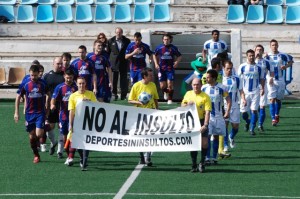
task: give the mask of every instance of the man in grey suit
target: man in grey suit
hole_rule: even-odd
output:
[[[118,98],[117,91],[117,87],[119,76],[120,74],[121,101],[122,100],[126,99],[126,98],[128,91],[128,81],[127,76],[129,64],[128,60],[125,59],[125,52],[127,47],[130,43],[130,41],[127,37],[123,36],[123,29],[119,27],[118,26],[115,30],[115,36],[108,40],[108,44],[110,51],[110,60],[113,73],[113,90],[112,92],[114,96],[114,99],[117,100]]]

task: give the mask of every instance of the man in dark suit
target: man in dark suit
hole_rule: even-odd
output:
[[[120,75],[121,100],[127,99],[126,98],[128,91],[128,83],[127,76],[129,64],[128,60],[125,59],[125,52],[127,47],[130,43],[130,41],[127,37],[123,36],[123,29],[119,27],[118,26],[115,30],[115,36],[108,40],[108,44],[110,51],[110,60],[113,73],[113,90],[112,92],[114,96],[114,99],[117,100],[118,98],[117,91],[117,87],[119,75]]]

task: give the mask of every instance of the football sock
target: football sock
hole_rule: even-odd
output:
[[[59,138],[58,147],[57,153],[62,153],[64,148],[64,135],[63,134],[59,134]]]
[[[265,112],[265,108],[260,108],[259,115],[259,126],[263,126],[263,125],[265,118],[266,113]]]
[[[33,152],[35,156],[39,156],[38,149],[37,148],[37,144],[38,140],[35,136],[35,138],[30,138],[30,145]]]
[[[169,89],[167,88],[166,88],[162,90],[164,91],[162,92],[169,93]]]
[[[271,103],[269,107],[270,111],[271,119],[274,120],[275,120],[275,103]]]
[[[54,129],[53,129],[47,132],[48,139],[49,137],[51,144],[52,147],[55,143],[56,143],[54,131]]]
[[[229,133],[228,132],[228,128],[226,128],[226,134],[224,138],[224,147],[228,147],[228,139]]]
[[[220,134],[219,139],[218,152],[219,154],[224,152],[224,136],[221,136]]]
[[[210,159],[211,145],[211,139],[209,138],[211,138],[209,135],[208,140],[208,146],[206,155],[207,159]]]
[[[196,151],[191,151],[190,154],[192,161],[192,165],[197,165],[197,156],[198,152]],[[204,153],[203,150],[202,153]],[[205,153],[204,156],[206,155]]]
[[[275,115],[279,115],[281,107],[281,103],[282,104],[280,100],[279,102],[275,102]]]
[[[238,132],[238,129],[231,128],[233,129],[231,129],[230,138],[233,139],[234,139],[234,138]]]
[[[251,122],[249,123],[251,123],[250,127],[250,131],[254,131],[254,129],[256,125],[258,115],[257,112],[255,112],[251,111]]]
[[[203,164],[205,162],[205,158],[207,153],[207,148],[202,148],[201,155],[201,161],[199,161]]]
[[[218,150],[219,143],[219,139],[214,139],[213,142],[213,158],[216,159],[217,158]]]
[[[79,157],[80,155],[80,160],[83,160],[83,150],[82,149],[78,149]]]
[[[89,150],[83,150],[83,162],[84,168],[87,164],[89,154]]]
[[[243,112],[242,115],[243,120],[244,119],[247,124],[249,124],[250,123],[249,116],[247,112]]]
[[[173,98],[174,90],[169,90],[168,100],[172,100]]]
[[[71,148],[71,147],[69,148],[69,154],[68,155],[68,157],[73,159],[74,158],[74,154],[75,154],[76,150],[75,148]],[[71,146],[71,145],[70,145]]]

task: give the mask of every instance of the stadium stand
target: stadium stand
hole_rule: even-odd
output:
[[[286,12],[285,23],[290,24],[300,24],[300,6],[287,6]]]
[[[11,67],[13,68],[9,68],[9,72],[7,84],[13,86],[18,86],[22,81],[22,80],[24,77],[26,73],[25,70],[25,68],[21,67]]]
[[[153,3],[154,4],[170,4],[170,0],[154,0]]]
[[[30,5],[20,5],[18,6],[17,15],[17,22],[21,23],[25,23],[32,22],[34,21],[33,10],[32,6]]]
[[[250,24],[253,23],[263,23],[264,21],[264,10],[262,5],[249,5],[248,8],[246,20],[246,22]]]
[[[266,4],[269,5],[283,5],[284,1],[283,3],[283,0],[266,0]]]
[[[90,5],[94,3],[94,0],[76,0],[76,4],[79,5]]]
[[[268,5],[266,13],[266,23],[273,24],[278,24],[283,23],[283,13],[282,6],[280,5]]]
[[[147,22],[151,20],[150,12],[150,8],[148,4],[137,4],[136,6],[135,4],[134,11],[134,19],[132,19],[136,22]]]
[[[93,19],[91,7],[91,5],[88,5],[85,4],[81,5],[77,5],[76,8],[75,21],[78,22],[91,22]]]
[[[98,4],[97,6],[96,4],[95,15],[95,22],[110,22],[112,21],[112,17],[110,5],[106,4]]]
[[[12,5],[16,4],[16,0],[0,0],[0,5]]]
[[[39,23],[49,23],[54,21],[53,10],[51,5],[39,5],[37,6],[36,21]]]
[[[116,22],[130,22],[132,20],[131,16],[130,5],[126,4],[117,4],[115,5],[114,20]]]
[[[288,6],[296,6],[300,5],[300,0],[286,0],[285,5]]]
[[[7,22],[14,22],[15,20],[14,10],[14,6],[12,5],[0,5],[0,16],[5,17],[5,20],[7,20]]]
[[[76,2],[73,0],[57,0],[57,4],[60,5],[72,5]]]
[[[156,4],[154,5],[153,20],[155,22],[165,22],[170,21],[170,12],[169,5],[167,4]]]
[[[151,0],[134,0],[134,4],[136,5],[141,4],[149,4],[147,5],[151,4]]]
[[[54,0],[38,0],[38,4],[48,4],[52,5],[56,3],[56,1]]]
[[[115,4],[132,4],[132,0],[115,0]]]
[[[95,4],[113,4],[113,0],[95,0]]]
[[[244,9],[242,5],[229,5],[228,7],[227,18],[227,22],[230,23],[242,23],[246,20],[245,19]]]
[[[72,9],[71,5],[57,5],[55,21],[59,23],[69,22],[73,22],[73,18]]]
[[[22,4],[27,4],[25,5],[32,4],[30,5],[38,3],[38,0],[23,0],[19,3]]]

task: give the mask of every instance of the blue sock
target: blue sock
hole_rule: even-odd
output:
[[[263,126],[263,124],[265,120],[266,113],[265,112],[265,108],[260,108],[259,117],[259,126]]]
[[[251,120],[250,125],[251,123],[250,127],[250,131],[254,131],[254,129],[256,125],[258,115],[257,112],[255,112],[251,111]]]
[[[231,129],[230,138],[233,139],[234,139],[234,138],[238,132],[238,129],[231,128],[233,129]]]
[[[249,116],[247,112],[243,112],[242,115],[242,117],[246,122],[248,125],[250,123]]]
[[[219,143],[219,139],[214,139],[213,142],[213,158],[216,159],[217,158]]]
[[[281,101],[279,102],[275,102],[275,115],[279,115],[279,114],[281,107],[281,103],[282,105]]]
[[[274,120],[275,120],[275,103],[271,103],[269,107],[270,111],[271,119]]]
[[[208,159],[210,159],[211,143],[210,136],[208,138],[208,145],[206,157]]]
[[[228,134],[229,136],[228,132],[228,128],[226,128],[226,135],[224,137],[224,147],[228,147]]]

